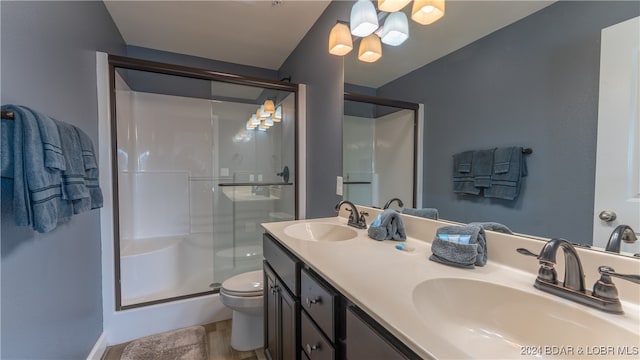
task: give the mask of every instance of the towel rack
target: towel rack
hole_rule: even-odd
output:
[[[532,154],[533,151],[532,148],[523,148],[522,153],[527,155]]]
[[[10,120],[14,120],[14,113],[11,111],[3,111],[5,110],[1,111],[1,118],[3,119]]]

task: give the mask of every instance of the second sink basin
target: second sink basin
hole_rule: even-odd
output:
[[[602,351],[595,346],[612,346],[607,349],[629,348],[636,349],[640,341],[640,335],[634,333],[581,308],[581,305],[571,305],[529,292],[483,281],[459,278],[438,278],[425,281],[416,286],[413,292],[413,304],[420,317],[459,350],[463,350],[469,357],[480,358],[498,358],[541,357],[561,355],[562,358],[584,358],[591,351]],[[617,315],[605,315],[612,317],[614,322]],[[447,353],[439,355],[447,358]]]
[[[355,238],[358,235],[356,231],[346,226],[337,224],[318,222],[304,222],[290,225],[284,229],[284,233],[288,236],[302,240],[313,241],[341,241]]]

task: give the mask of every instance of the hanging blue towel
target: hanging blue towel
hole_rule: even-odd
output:
[[[479,150],[474,152],[473,159],[473,170],[474,186],[477,188],[487,188],[491,187],[491,182],[493,169],[494,153],[496,149],[483,150]]]
[[[71,217],[72,207],[62,200],[61,170],[65,169],[64,158],[62,154],[58,130],[52,119],[22,106],[6,105],[1,109],[14,112],[14,166],[13,199],[16,224],[20,226],[30,226],[37,232],[48,232],[55,228],[58,222],[67,220]]]
[[[78,214],[83,211],[99,208],[103,207],[103,196],[99,184],[99,171],[94,152],[93,144],[89,136],[80,129],[74,126],[79,139],[82,152],[82,158],[84,170],[84,178],[85,184],[89,192],[89,197],[85,199],[75,200],[73,201],[74,213]]]
[[[382,241],[383,240],[391,240],[402,241],[406,240],[406,233],[405,228],[399,213],[392,209],[387,209],[380,213],[370,225],[368,232],[368,236],[376,240]]]
[[[3,119],[1,122],[0,137],[0,174],[3,179],[13,179],[14,175],[14,155],[13,144],[14,120],[7,120]]]
[[[58,128],[64,157],[65,161],[66,169],[62,171],[62,178],[63,188],[62,199],[68,201],[79,200],[85,198],[89,199],[89,192],[84,182],[85,173],[82,150],[78,134],[74,126],[66,123],[54,120]]]
[[[480,194],[480,189],[475,187],[475,184],[472,170],[474,151],[467,151],[453,155],[453,188],[454,193],[460,193],[476,195]]]
[[[527,175],[527,169],[522,147],[506,147],[496,149],[494,156],[493,174],[491,180],[491,187],[484,190],[484,196],[490,198],[497,198],[509,200],[514,200],[519,194],[521,186],[522,178]]]
[[[436,220],[438,220],[439,216],[438,210],[434,208],[423,208],[419,209],[409,208],[403,208],[402,213],[413,216],[421,217]]]

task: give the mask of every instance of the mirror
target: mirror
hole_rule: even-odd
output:
[[[416,180],[416,165],[417,131],[419,106],[416,104],[396,101],[368,96],[345,94],[343,124],[343,199],[359,204],[381,208],[391,199],[398,198],[405,207],[415,207],[417,197]]]
[[[599,119],[599,99],[601,76],[601,34],[604,29],[640,15],[638,2],[559,1],[479,39],[390,82],[374,87],[376,95],[425,104],[423,207],[437,207],[442,218],[458,222],[493,221],[505,224],[515,232],[541,238],[561,237],[573,242],[603,248],[614,228],[620,224],[629,224],[638,219],[637,213],[618,212],[616,221],[604,225],[606,235],[594,235],[594,223],[602,221],[596,218],[603,208],[594,208],[596,180],[596,163],[598,124],[608,120]],[[480,150],[508,146],[531,147],[534,153],[526,157],[529,172],[522,185],[520,195],[513,201],[453,194],[452,175],[452,155],[467,150]],[[411,32],[428,31],[452,35],[465,24],[453,23],[469,2],[450,2],[443,21],[449,16],[450,22],[423,28],[411,27]],[[350,72],[385,71],[369,65],[345,60],[345,82],[352,85],[368,86],[362,83],[350,83]],[[638,132],[638,61],[632,71],[635,86],[635,117],[630,119]],[[636,186],[627,196],[634,209],[640,208]],[[617,141],[635,141],[637,132],[621,133]],[[631,253],[640,253],[639,241],[621,250]],[[632,170],[619,169],[619,176],[638,174]],[[382,53],[401,52],[401,47],[390,49],[384,47]],[[499,2],[503,11],[508,12],[511,2]],[[497,2],[487,2],[487,6],[495,6]]]

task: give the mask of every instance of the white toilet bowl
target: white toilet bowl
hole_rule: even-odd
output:
[[[246,351],[255,349],[263,346],[263,316],[264,312],[263,281],[263,274],[262,270],[258,270],[239,274],[224,281],[220,289],[220,297],[223,304],[233,310],[232,319],[231,347],[239,351]]]

